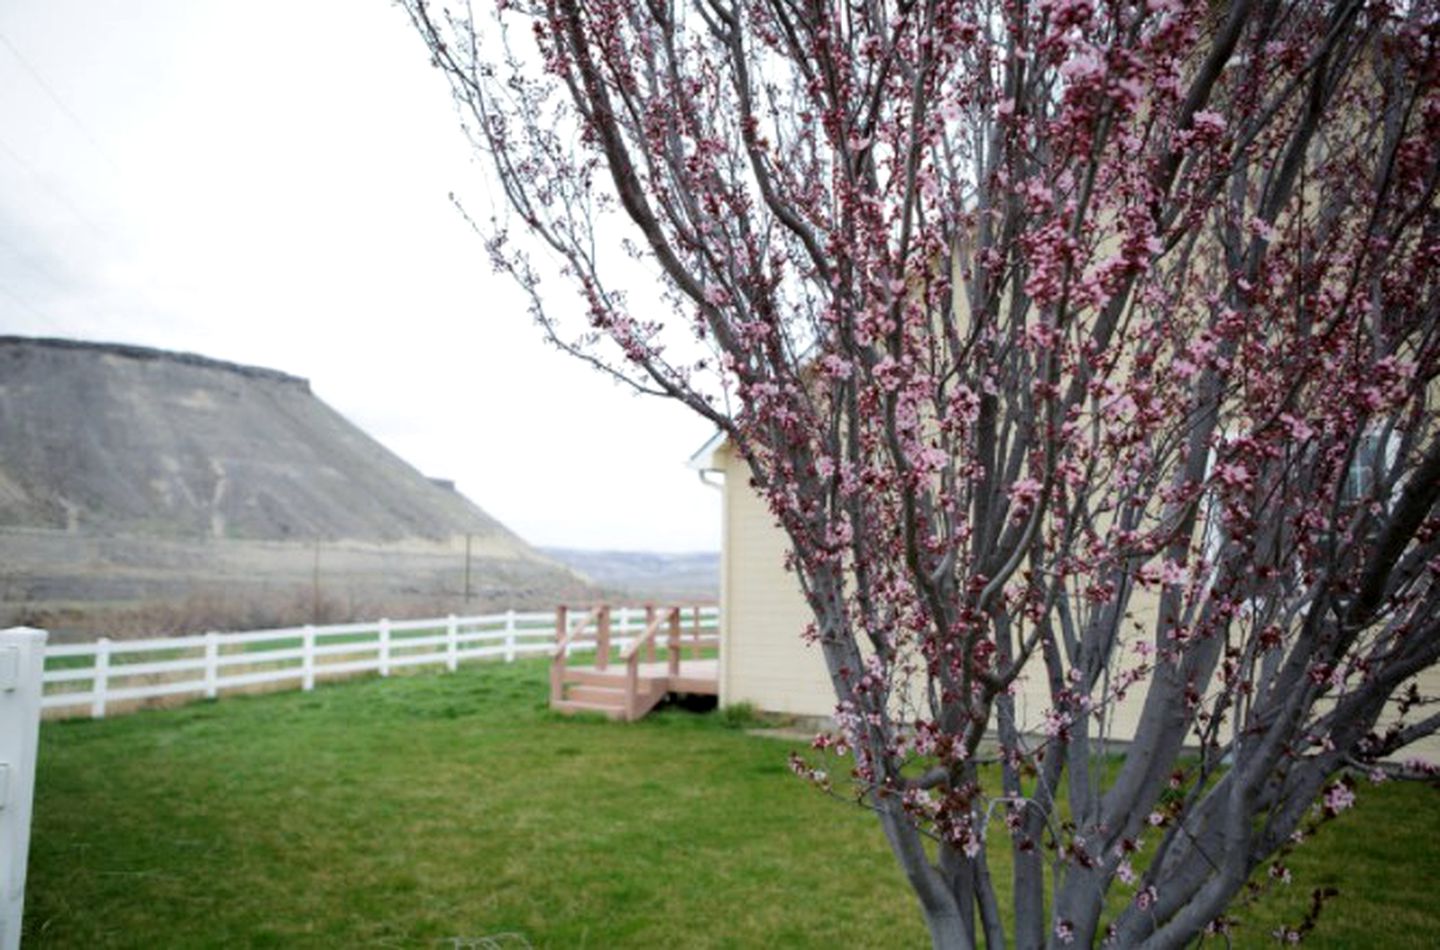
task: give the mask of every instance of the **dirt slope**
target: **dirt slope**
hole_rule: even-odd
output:
[[[0,336],[0,581],[0,605],[15,612],[140,603],[247,589],[268,603],[339,600],[361,611],[403,602],[416,610],[464,599],[467,561],[472,602],[546,603],[584,588],[574,574],[538,553],[454,489],[427,478],[316,398],[305,380],[278,372],[145,348]]]

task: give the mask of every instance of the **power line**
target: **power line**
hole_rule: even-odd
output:
[[[4,141],[0,138],[0,151],[34,180],[36,184],[67,210],[92,233],[92,238],[100,248],[124,257],[130,253],[129,245],[117,237],[111,229],[98,222],[88,214],[60,188],[52,182]],[[157,314],[165,312],[151,297],[144,285],[130,288],[128,293],[150,311]],[[11,296],[38,316],[43,316],[12,294]]]
[[[0,43],[5,46],[50,100],[71,122],[95,152],[109,167],[112,172],[118,172],[119,168],[86,125],[73,110],[69,108],[40,73],[4,34],[0,32]]]
[[[102,243],[114,245],[115,241],[107,229],[91,218],[74,202],[2,139],[0,139],[0,151],[6,155],[54,199],[68,209],[74,217],[88,227]]]

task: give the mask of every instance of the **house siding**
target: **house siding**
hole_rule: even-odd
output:
[[[794,575],[783,568],[789,541],[751,485],[748,467],[727,445],[716,451],[714,463],[724,476],[720,703],[727,705],[747,702],[761,711],[824,718],[834,712],[835,700],[819,648],[805,643],[801,634],[813,619]],[[1023,732],[1041,733],[1050,701],[1043,661],[1036,655],[1015,684],[1016,714]],[[1122,634],[1123,643],[1118,656],[1121,669],[1129,669],[1141,661],[1130,645],[1140,636],[1149,636],[1159,604],[1156,592],[1136,591]],[[1135,735],[1142,713],[1148,679],[1129,690],[1123,700],[1109,707],[1107,737],[1124,742]],[[1407,748],[1400,758],[1419,757],[1440,764],[1440,737],[1432,736]],[[1440,669],[1433,668],[1419,676],[1422,694],[1440,695]]]
[[[764,711],[809,716],[828,716],[834,711],[835,701],[819,648],[805,643],[801,635],[813,618],[794,575],[783,568],[789,541],[750,482],[748,465],[726,446],[718,452],[715,460],[724,474],[724,515],[722,577],[722,625],[721,704],[749,703]]]

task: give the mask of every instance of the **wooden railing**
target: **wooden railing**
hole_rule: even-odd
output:
[[[583,635],[593,622],[597,626],[596,647],[596,664],[599,669],[607,669],[610,649],[610,621],[608,604],[583,613],[573,627],[568,626],[570,611],[568,606],[562,605],[557,608],[555,617],[556,631],[556,645],[553,651],[550,672],[551,702],[559,702],[564,696],[564,676],[567,662],[571,653],[584,642]]]
[[[672,607],[658,614],[653,605],[646,605],[646,630],[629,644],[621,658],[626,667],[625,694],[625,718],[632,721],[645,713],[658,702],[659,697],[641,696],[639,691],[638,672],[639,659],[642,647],[648,651],[648,662],[654,662],[656,653],[655,638],[662,625],[668,621],[669,633],[667,656],[668,673],[671,677],[679,674],[680,608]]]
[[[644,622],[637,631],[633,623],[637,608],[606,605],[584,608],[559,606],[555,616],[555,644],[552,654],[550,685],[552,704],[565,709],[568,685],[579,687],[584,682],[623,691],[623,704],[610,707],[629,721],[640,717],[664,696],[664,677],[656,670],[642,671],[641,663],[655,664],[660,645],[663,641],[668,678],[680,677],[687,646],[692,659],[700,659],[704,651],[718,646],[718,613],[714,607],[698,606],[656,608],[652,603],[643,607]],[[594,665],[572,669],[571,657],[577,652],[594,650]],[[621,648],[617,664],[623,668],[610,674],[612,648]],[[684,627],[687,613],[691,622],[688,638]],[[598,681],[595,674],[609,674]]]

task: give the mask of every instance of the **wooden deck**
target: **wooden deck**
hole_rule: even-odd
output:
[[[567,608],[557,610],[557,645],[551,663],[551,707],[562,712],[598,712],[613,718],[631,721],[642,717],[670,693],[718,695],[719,660],[702,656],[718,646],[718,633],[701,627],[700,610],[690,607],[691,629],[682,630],[682,613],[686,608],[646,609],[644,632],[630,639],[617,661],[612,658],[610,607],[600,607],[586,613],[574,626],[567,626]],[[586,666],[571,665],[571,655],[577,648],[588,649],[593,645],[596,663]],[[593,636],[585,636],[593,625]]]

